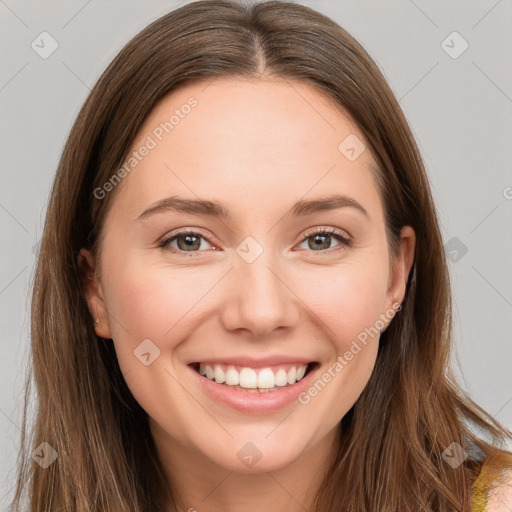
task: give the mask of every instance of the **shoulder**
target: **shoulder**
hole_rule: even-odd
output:
[[[486,512],[512,512],[512,469],[507,470],[502,472],[501,477],[498,482],[491,486],[488,495],[487,508]]]
[[[480,473],[473,486],[473,512],[512,512],[512,454],[505,452],[501,452],[486,459],[483,464]]]

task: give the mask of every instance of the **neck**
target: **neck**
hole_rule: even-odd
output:
[[[298,458],[284,467],[271,472],[249,473],[239,473],[223,468],[204,456],[174,441],[156,425],[152,423],[152,431],[158,453],[164,467],[179,512],[259,512],[263,509],[267,512],[300,512],[311,511],[318,491],[327,471],[331,454],[338,448],[338,429],[334,429],[318,443],[304,451]]]

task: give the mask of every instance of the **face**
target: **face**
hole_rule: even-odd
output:
[[[370,166],[374,162],[364,138],[354,122],[316,90],[305,84],[282,81],[218,79],[184,87],[163,99],[145,121],[130,152],[134,159],[113,192],[108,185],[101,190],[114,194],[105,222],[102,248],[97,261],[84,249],[78,258],[82,269],[98,271],[87,285],[87,299],[100,337],[112,338],[123,375],[133,395],[149,415],[152,433],[162,451],[187,453],[190,460],[201,460],[236,472],[269,471],[286,466],[327,441],[331,442],[341,419],[353,405],[368,382],[376,360],[380,331],[388,326],[404,295],[407,276],[413,259],[414,233],[408,226],[402,232],[400,257],[390,261],[382,204]]]

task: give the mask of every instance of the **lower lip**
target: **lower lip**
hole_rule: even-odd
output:
[[[289,405],[295,401],[298,403],[298,396],[308,388],[312,379],[319,367],[312,369],[303,379],[291,386],[285,386],[274,391],[264,392],[250,392],[239,390],[223,384],[219,384],[201,375],[193,368],[189,367],[190,371],[194,374],[204,392],[215,401],[241,412],[263,414],[277,411]]]

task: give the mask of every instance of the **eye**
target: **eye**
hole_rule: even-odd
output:
[[[166,237],[159,243],[158,247],[166,250],[169,248],[174,252],[182,256],[194,256],[203,248],[202,240],[211,246],[212,242],[206,237],[194,231],[182,231]],[[335,251],[350,247],[351,245],[351,239],[342,232],[332,228],[313,231],[308,233],[301,243],[302,244],[313,238],[313,243],[308,243],[308,248],[313,250],[313,252],[332,252],[328,249]],[[339,242],[334,248],[330,248],[329,246],[333,239]],[[214,246],[212,250],[217,250]],[[173,246],[174,242],[177,246]]]
[[[202,241],[206,241],[208,244],[212,244],[205,236],[193,231],[183,231],[165,238],[159,243],[159,247],[164,249],[171,248],[177,253],[183,256],[194,256],[194,252],[203,252],[198,250],[202,247]],[[177,247],[170,245],[176,241]]]
[[[333,239],[339,241],[338,245],[334,247],[335,251],[347,248],[351,246],[351,239],[345,235],[345,233],[332,228],[328,228],[315,231],[308,233],[306,237],[301,244],[307,242],[308,242],[308,247],[307,248],[313,249],[313,252],[331,252],[329,246]],[[312,244],[308,240],[313,239]]]

